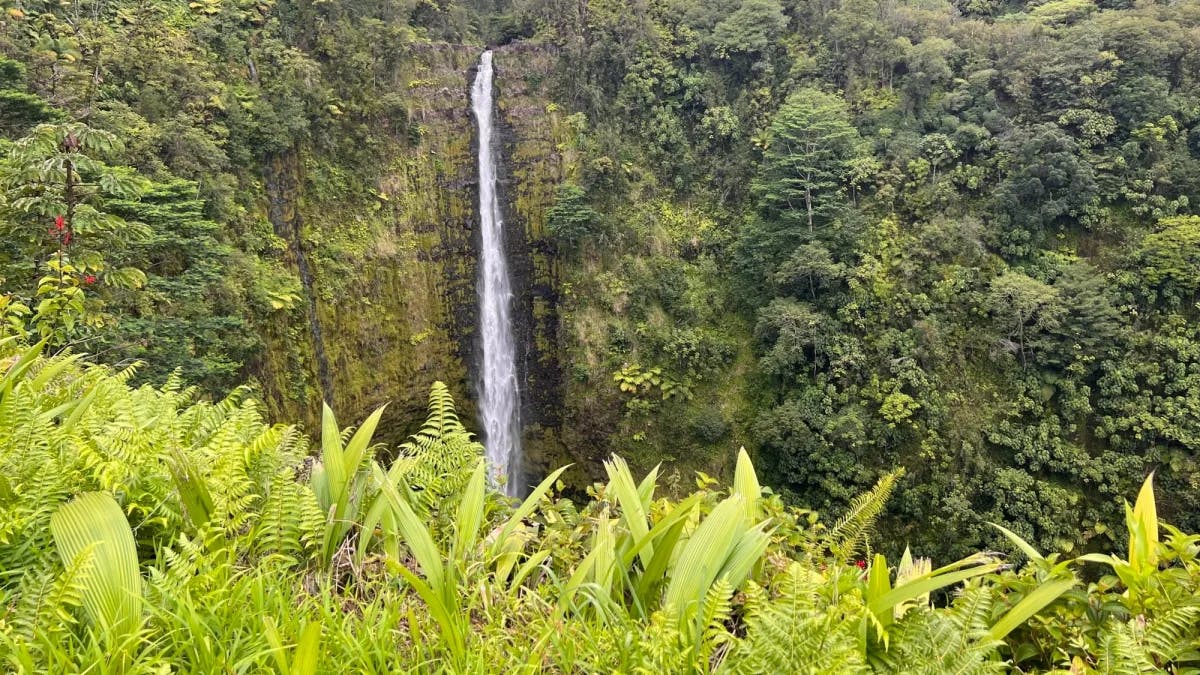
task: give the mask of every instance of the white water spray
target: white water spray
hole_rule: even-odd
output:
[[[480,378],[480,407],[487,458],[496,476],[506,478],[504,491],[511,496],[520,492],[521,450],[520,446],[519,391],[511,315],[512,293],[505,253],[503,223],[496,190],[495,159],[493,149],[493,80],[492,51],[484,51],[472,89],[472,105],[478,128],[479,207],[481,230],[478,289],[480,300],[482,351]]]

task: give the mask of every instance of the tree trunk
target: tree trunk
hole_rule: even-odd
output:
[[[814,224],[812,200],[812,193],[811,188],[805,187],[805,202],[807,213],[807,221],[810,234],[812,234],[814,230]]]

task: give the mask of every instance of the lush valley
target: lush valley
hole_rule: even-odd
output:
[[[846,672],[859,668],[916,672],[987,670],[1143,672],[1197,668],[1196,541],[1200,516],[1200,3],[1185,2],[924,0],[371,0],[25,1],[6,3],[0,22],[0,394],[0,655],[13,670],[70,672],[103,653],[121,654],[112,671],[238,672],[355,663],[354,670],[574,670],[590,672],[781,671]],[[478,179],[470,86],[484,45],[494,46],[498,168],[519,367],[526,490],[556,475],[521,508],[475,484],[478,418]],[[98,517],[117,505],[131,526],[134,571],[110,549],[130,543],[114,518],[97,520],[82,544],[51,521],[83,493]],[[732,538],[716,573],[688,578],[685,552],[708,524]],[[114,574],[139,587],[137,608],[99,608],[92,594]],[[1157,500],[1125,510],[1152,471]],[[256,611],[239,617],[224,605],[250,594]],[[339,436],[333,418],[363,424],[361,437]]]

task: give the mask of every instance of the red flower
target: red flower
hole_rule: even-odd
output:
[[[90,274],[85,276],[84,281],[87,284],[91,284],[95,283],[96,279],[97,278],[93,275]]]
[[[69,232],[65,232],[62,236],[62,240],[63,244],[69,244],[71,240],[71,235]]]
[[[857,560],[856,559],[855,564],[859,569],[866,569],[867,565],[866,561],[864,560]]]
[[[60,231],[64,229],[65,225],[65,218],[61,215],[57,215],[55,219],[55,228]]]

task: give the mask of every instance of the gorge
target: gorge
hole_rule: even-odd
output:
[[[0,672],[444,672],[1187,673],[1199,667],[1200,455],[1200,0],[10,0],[0,14]]]

